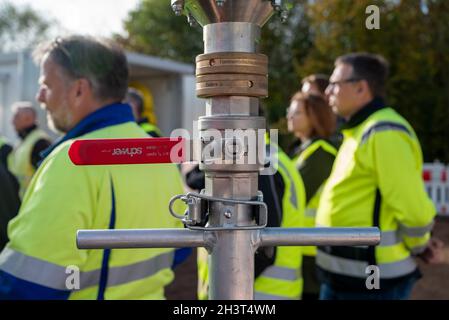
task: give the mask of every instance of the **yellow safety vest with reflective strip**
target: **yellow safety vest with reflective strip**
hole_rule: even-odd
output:
[[[72,141],[67,141],[56,148],[44,161],[38,169],[30,184],[17,217],[12,220],[7,228],[10,241],[0,256],[0,270],[26,281],[57,290],[70,290],[69,299],[96,299],[100,289],[99,282],[105,268],[104,261],[107,250],[79,250],[76,245],[76,234],[79,229],[110,229],[113,213],[115,217],[114,229],[182,228],[181,222],[167,214],[167,205],[173,195],[183,193],[182,180],[176,166],[172,164],[140,165],[76,166],[68,158],[68,151]],[[111,249],[107,264],[107,281],[104,293],[104,299],[164,299],[164,287],[173,280],[172,266],[175,249]],[[133,121],[93,131],[78,139],[121,138],[145,138],[146,134]],[[80,275],[79,290],[69,286],[73,268],[66,272],[69,266],[78,268]],[[186,208],[176,208],[180,212]]]
[[[336,279],[341,276],[351,277],[363,287],[367,276],[365,272],[368,265],[378,265],[381,279],[386,281],[410,274],[416,270],[416,264],[410,254],[422,252],[429,238],[435,214],[434,205],[426,193],[422,176],[422,152],[416,135],[409,123],[391,108],[383,108],[373,113],[360,124],[348,129],[343,130],[344,139],[335,161],[332,172],[322,192],[316,219],[317,225],[327,227],[365,227],[378,226],[381,231],[381,244],[375,247],[329,247],[324,251],[319,248],[316,258],[317,265],[330,276]]]
[[[23,198],[26,190],[35,172],[35,169],[31,163],[31,159],[32,151],[37,141],[43,139],[50,140],[49,136],[43,131],[39,129],[35,129],[29,133],[21,143],[13,151],[8,158],[8,166],[10,170],[16,177],[19,183],[20,187],[20,197]]]
[[[151,132],[155,132],[156,133],[160,136],[162,136],[162,134],[159,128],[155,125],[147,122],[144,122],[138,125],[147,133],[150,134]]]
[[[331,144],[324,140],[320,139],[312,143],[303,150],[300,155],[296,157],[296,166],[297,168],[305,161],[315,152],[320,148],[321,148],[328,153],[334,156],[337,154],[337,149]],[[306,205],[305,214],[305,227],[315,227],[315,223],[316,211],[318,207],[319,201],[321,195],[322,189],[325,183],[325,180],[323,183],[315,193]],[[303,255],[312,256],[316,256],[316,246],[308,246],[302,248]]]
[[[303,281],[301,271],[302,260],[301,247],[277,247],[275,260],[273,264],[265,269],[255,280],[254,289],[254,298],[258,300],[263,299],[279,299],[283,300],[294,299],[300,299],[302,294]],[[285,186],[284,195],[282,201],[283,218],[280,226],[284,228],[302,227],[304,224],[303,219],[305,203],[305,192],[302,180],[293,164],[286,154],[281,150],[276,147],[278,160],[277,169],[280,173],[283,179]],[[208,260],[210,257],[205,249],[200,248],[198,251],[198,299],[203,300],[208,299]]]
[[[302,297],[303,282],[301,270],[302,260],[301,247],[277,247],[277,248],[274,264],[266,268],[255,280],[255,291],[254,296],[256,300],[271,299],[289,299],[296,300]],[[285,186],[282,202],[283,218],[280,227],[285,228],[304,227],[305,191],[303,182],[293,163],[283,151],[279,149],[277,150],[278,164],[278,169],[283,179]]]

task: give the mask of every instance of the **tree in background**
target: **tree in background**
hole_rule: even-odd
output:
[[[170,5],[170,1],[152,0],[142,0],[135,10],[130,12],[128,18],[125,20],[124,25],[128,35],[124,37],[117,35],[115,39],[126,47],[138,52],[184,62],[191,64],[195,62],[195,57],[203,52],[202,32],[202,28],[198,26],[189,27],[184,16],[175,16]]]
[[[23,49],[33,47],[39,42],[45,39],[50,28],[50,22],[44,18],[38,13],[29,7],[20,8],[16,7],[10,2],[5,2],[0,5],[0,52],[15,51],[19,51]]]
[[[295,0],[288,22],[282,24],[278,19],[271,19],[263,30],[261,52],[269,56],[270,97],[263,101],[268,119],[272,126],[281,130],[281,145],[286,146],[293,139],[285,133],[285,112],[292,94],[299,89],[301,78],[312,73],[331,73],[334,61],[337,56],[353,51],[367,51],[384,55],[391,63],[391,73],[388,89],[388,103],[395,108],[412,123],[421,141],[426,161],[438,160],[449,162],[449,53],[449,1],[442,0]],[[129,35],[117,38],[129,49],[193,64],[197,55],[203,52],[201,27],[188,27],[184,17],[176,17],[172,12],[168,1],[152,0],[143,0],[138,8],[130,14],[124,25]],[[380,30],[367,30],[365,23],[368,16],[365,11],[369,5],[377,5],[381,11]]]

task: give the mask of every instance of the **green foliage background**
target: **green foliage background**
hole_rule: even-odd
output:
[[[0,52],[17,51],[35,46],[39,42],[46,39],[51,25],[54,22],[47,19],[28,6],[21,8],[15,6],[12,1],[0,1]]]
[[[282,136],[281,144],[288,145],[292,138],[286,134],[285,112],[292,94],[299,89],[300,79],[311,73],[331,73],[336,56],[353,51],[367,51],[384,55],[391,63],[391,74],[388,86],[388,103],[409,120],[417,132],[422,145],[426,161],[440,160],[449,163],[449,1],[445,0],[297,0],[289,2],[293,5],[287,23],[281,23],[279,19],[272,18],[263,30],[261,51],[270,57],[270,97],[264,100],[267,117],[272,126],[281,130]],[[143,0],[137,9],[131,13],[125,23],[128,35],[115,37],[129,49],[193,64],[197,55],[203,52],[201,27],[189,27],[184,17],[176,17],[171,10],[168,0]],[[369,30],[364,26],[367,18],[366,7],[373,4],[379,6],[381,13],[380,30]]]

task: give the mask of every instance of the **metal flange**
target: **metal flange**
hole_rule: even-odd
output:
[[[268,97],[268,77],[266,76],[247,74],[213,74],[211,75],[198,76],[196,88],[197,96],[201,98],[205,98],[217,96],[237,96],[260,97]]]
[[[245,74],[252,74],[266,76],[268,73],[268,58],[266,55],[253,53],[231,52],[225,52],[221,53],[217,53],[203,54],[196,57],[196,74],[197,76],[209,74],[222,74],[226,73]]]

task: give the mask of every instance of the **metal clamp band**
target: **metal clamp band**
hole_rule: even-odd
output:
[[[214,197],[196,193],[188,193],[185,195],[177,195],[172,198],[169,203],[169,211],[172,216],[183,221],[187,228],[192,230],[213,231],[248,230],[257,230],[265,228],[267,225],[268,212],[267,205],[259,198],[259,200],[238,200]],[[195,224],[201,221],[201,217],[199,215],[200,210],[197,206],[201,203],[196,199],[201,199],[210,202],[217,202],[237,204],[244,204],[254,206],[259,206],[264,209],[259,211],[259,224],[254,226],[243,226],[221,227],[209,227],[195,226]],[[186,203],[190,207],[182,216],[173,211],[173,203],[179,199]]]

